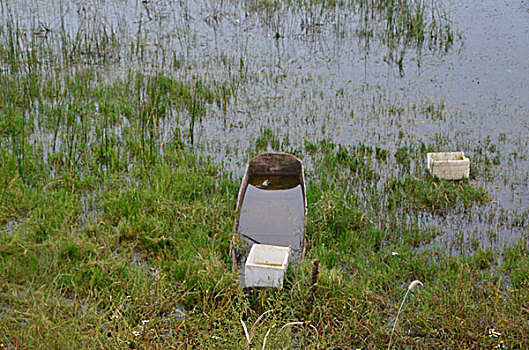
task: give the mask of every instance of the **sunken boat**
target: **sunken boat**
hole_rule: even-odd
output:
[[[281,153],[266,153],[255,157],[249,161],[239,190],[236,207],[238,214],[234,229],[234,234],[238,239],[238,248],[233,250],[234,269],[246,261],[250,248],[254,245],[264,245],[290,248],[290,260],[300,260],[303,255],[305,246],[304,239],[305,218],[307,212],[306,191],[304,177],[304,169],[301,160],[291,154]]]

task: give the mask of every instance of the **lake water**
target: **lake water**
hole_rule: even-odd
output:
[[[359,2],[346,1],[344,7],[310,7],[281,5],[274,10],[244,1],[94,1],[1,1],[1,25],[14,20],[26,34],[20,41],[28,48],[32,42],[59,53],[64,37],[79,41],[81,52],[93,49],[95,43],[105,42],[105,49],[98,55],[91,55],[82,63],[107,73],[110,79],[134,69],[149,73],[160,71],[182,79],[196,78],[236,83],[238,90],[225,109],[210,105],[203,118],[191,127],[196,151],[210,156],[240,177],[258,138],[268,128],[280,141],[282,150],[299,149],[303,154],[305,141],[316,142],[325,138],[346,145],[364,144],[388,149],[392,155],[400,146],[425,144],[441,151],[464,151],[476,169],[471,184],[484,186],[494,199],[471,218],[455,214],[447,218],[422,212],[416,223],[422,227],[436,226],[447,232],[435,243],[450,250],[449,242],[459,231],[478,238],[482,247],[500,247],[527,235],[527,228],[483,220],[492,213],[506,213],[509,222],[528,215],[529,195],[529,157],[527,143],[529,131],[529,1],[461,0],[424,1],[429,18],[449,26],[454,38],[452,45],[438,45],[428,39],[422,46],[401,41],[395,44],[385,42],[382,34],[383,21],[379,18],[367,24],[363,22]],[[272,203],[295,202],[290,227],[297,228],[301,204],[298,190],[266,191],[250,186],[246,206],[255,213],[256,222],[249,226],[242,217],[244,231],[251,225],[279,233],[275,222],[257,215],[264,205],[279,215],[281,207]],[[161,124],[161,135],[172,128],[189,129],[189,116],[179,114]],[[376,169],[384,179],[394,176],[400,171],[394,162],[385,168]],[[364,30],[373,30],[374,35],[368,40],[358,33]],[[493,166],[484,163],[483,156],[498,159]],[[307,158],[308,182],[312,170]],[[411,167],[419,170],[425,164],[417,163]]]
[[[240,210],[238,233],[249,239],[254,243],[274,245],[291,247],[293,255],[301,256],[303,248],[303,239],[305,215],[305,208],[302,186],[298,183],[295,187],[284,189],[263,189],[252,185],[248,185]]]

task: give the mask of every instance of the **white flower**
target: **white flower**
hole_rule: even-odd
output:
[[[132,332],[135,337],[137,337],[141,335],[141,332],[139,331],[134,331]]]

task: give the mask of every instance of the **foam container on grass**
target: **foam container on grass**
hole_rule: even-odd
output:
[[[245,287],[271,287],[282,288],[285,274],[287,269],[290,250],[290,248],[288,247],[260,244],[253,244],[245,264],[245,270],[244,274]]]

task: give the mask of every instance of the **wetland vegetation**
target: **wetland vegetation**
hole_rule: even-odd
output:
[[[526,225],[528,212],[526,190],[527,152],[513,130],[457,129],[465,118],[495,127],[486,114],[476,116],[454,101],[421,95],[410,100],[404,87],[390,93],[377,79],[352,84],[369,65],[381,63],[399,79],[462,46],[464,35],[458,32],[443,1],[181,1],[125,1],[126,8],[96,0],[84,2],[0,2],[0,349],[33,348],[386,348],[390,344],[395,348],[526,348],[528,344],[529,256]],[[232,267],[230,248],[237,192],[247,159],[266,150],[290,152],[301,158],[306,166],[308,213],[306,225],[306,257],[290,266],[283,289],[242,290]],[[430,178],[425,169],[426,152],[461,148],[471,159],[471,179],[452,182]],[[318,282],[313,284],[313,260],[320,259]],[[523,104],[509,120],[529,115]],[[417,279],[423,284],[408,292],[408,286]],[[527,130],[522,121],[513,128]]]

